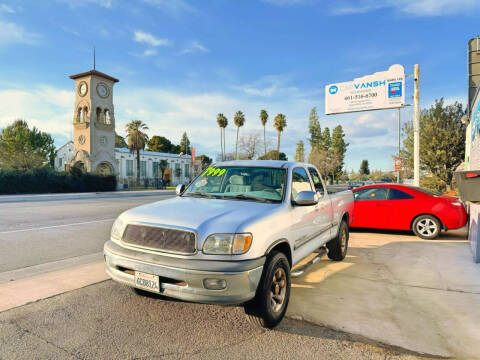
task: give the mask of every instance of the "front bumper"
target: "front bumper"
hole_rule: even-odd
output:
[[[160,294],[165,296],[193,302],[220,304],[241,304],[253,298],[255,294],[263,269],[265,258],[242,261],[212,261],[174,258],[161,255],[155,255],[124,248],[109,240],[104,247],[104,253],[107,274],[114,280],[135,288],[134,272],[139,271],[150,274],[158,275],[160,279]],[[228,285],[222,290],[208,290],[204,286],[202,281],[207,278],[224,279]]]

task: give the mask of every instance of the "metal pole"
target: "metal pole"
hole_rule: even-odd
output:
[[[414,105],[413,118],[414,136],[414,186],[420,186],[420,142],[419,133],[420,129],[419,108],[419,81],[420,83],[419,74],[419,65],[415,63],[414,68]]]
[[[398,158],[400,158],[400,151],[401,133],[401,108],[398,108]],[[397,183],[400,184],[400,171],[401,170],[397,171]]]

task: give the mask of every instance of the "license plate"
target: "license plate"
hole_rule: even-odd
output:
[[[159,293],[160,289],[159,276],[154,275],[141,272],[137,271],[135,271],[134,279],[136,287],[142,289]]]

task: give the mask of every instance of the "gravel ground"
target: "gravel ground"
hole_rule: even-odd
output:
[[[256,359],[261,358],[288,359],[424,359],[428,357],[373,342],[341,332],[291,319],[286,319],[274,330],[266,330],[247,323],[242,307],[225,307],[213,305],[202,305],[170,300],[157,296],[139,296],[131,289],[110,280],[0,313],[0,359],[205,359]]]

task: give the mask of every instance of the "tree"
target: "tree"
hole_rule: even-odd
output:
[[[258,155],[261,144],[260,134],[255,131],[251,131],[246,134],[241,136],[240,135],[239,146],[240,150],[242,154],[244,154],[247,159],[252,160]]]
[[[131,153],[136,152],[137,158],[137,182],[140,178],[140,150],[144,150],[147,142],[148,142],[148,136],[145,131],[148,130],[148,126],[140,120],[133,120],[126,125],[126,129],[128,145]]]
[[[35,126],[30,130],[28,124],[25,120],[19,119],[3,129],[0,133],[0,168],[4,169],[27,170],[39,167],[48,166],[53,166],[56,153],[53,138],[47,133],[39,131]]]
[[[147,145],[147,150],[156,152],[173,153],[179,153],[175,147],[177,147],[170,140],[163,136],[159,136],[155,135],[155,136],[151,137],[148,142]]]
[[[359,171],[360,176],[363,178],[369,175],[370,173],[369,167],[369,163],[368,160],[362,160]]]
[[[258,160],[278,160],[282,160],[287,161],[288,159],[285,153],[281,152],[279,153],[275,150],[269,150],[265,155],[258,157]],[[278,155],[278,159],[277,159],[277,155]]]
[[[324,131],[323,131],[321,139],[319,144],[319,148],[323,150],[327,150],[331,149],[332,142],[331,141],[330,131],[328,127],[325,127]]]
[[[211,158],[206,155],[201,155],[197,158],[201,160],[202,166],[203,167],[209,166],[213,161]]]
[[[325,150],[314,148],[311,152],[309,158],[309,162],[315,165],[320,172],[324,179],[331,179],[333,183],[335,170],[337,169],[340,162],[340,158],[338,154],[331,150]]]
[[[228,124],[228,119],[221,113],[220,112],[217,116],[217,123],[220,129],[221,135],[221,157],[222,161],[224,160],[225,148],[225,129]]]
[[[274,126],[278,133],[277,148],[277,160],[279,159],[280,147],[280,138],[281,134],[286,126],[287,126],[286,118],[284,114],[278,113],[274,120]]]
[[[465,126],[461,121],[462,116],[466,114],[466,111],[460,103],[456,102],[451,105],[445,105],[443,99],[438,100],[427,110],[422,110],[420,116],[420,165],[422,169],[427,171],[436,177],[445,184],[444,190],[450,190],[452,186],[454,172],[464,159],[465,151]],[[404,125],[404,134],[407,136],[404,140],[404,149],[400,152],[406,166],[411,169],[413,168],[413,123],[409,122]]]
[[[295,157],[295,161],[301,162],[305,162],[305,157],[304,142],[301,140],[297,142],[296,152]]]
[[[314,149],[314,148],[319,146],[321,142],[322,136],[321,127],[319,122],[319,118],[316,109],[316,107],[313,107],[310,113],[309,120],[309,130],[310,136],[309,140],[311,148]]]
[[[115,132],[115,147],[118,148],[128,148],[128,146],[124,138],[125,137],[123,137],[119,135]]]
[[[164,177],[164,173],[165,171],[168,167],[168,161],[166,160],[160,160],[159,164],[159,168],[161,172],[161,178],[163,179]]]
[[[238,159],[238,148],[239,132],[239,128],[245,125],[245,117],[243,113],[244,112],[239,111],[238,110],[234,116],[234,123],[237,127],[236,144],[235,159]]]
[[[180,152],[184,152],[185,155],[190,154],[191,154],[191,144],[186,132],[184,132],[181,139],[180,144]]]
[[[266,110],[262,109],[260,112],[260,120],[263,127],[264,133],[264,156],[267,152],[266,147],[267,149],[266,140],[266,132],[265,128],[268,118],[268,114]]]
[[[345,136],[342,126],[338,124],[333,130],[331,141],[331,145],[332,149],[335,153],[339,155],[340,159],[340,166],[336,169],[335,174],[338,179],[342,173],[342,171],[344,164],[345,155],[349,144],[345,142],[344,138]]]

